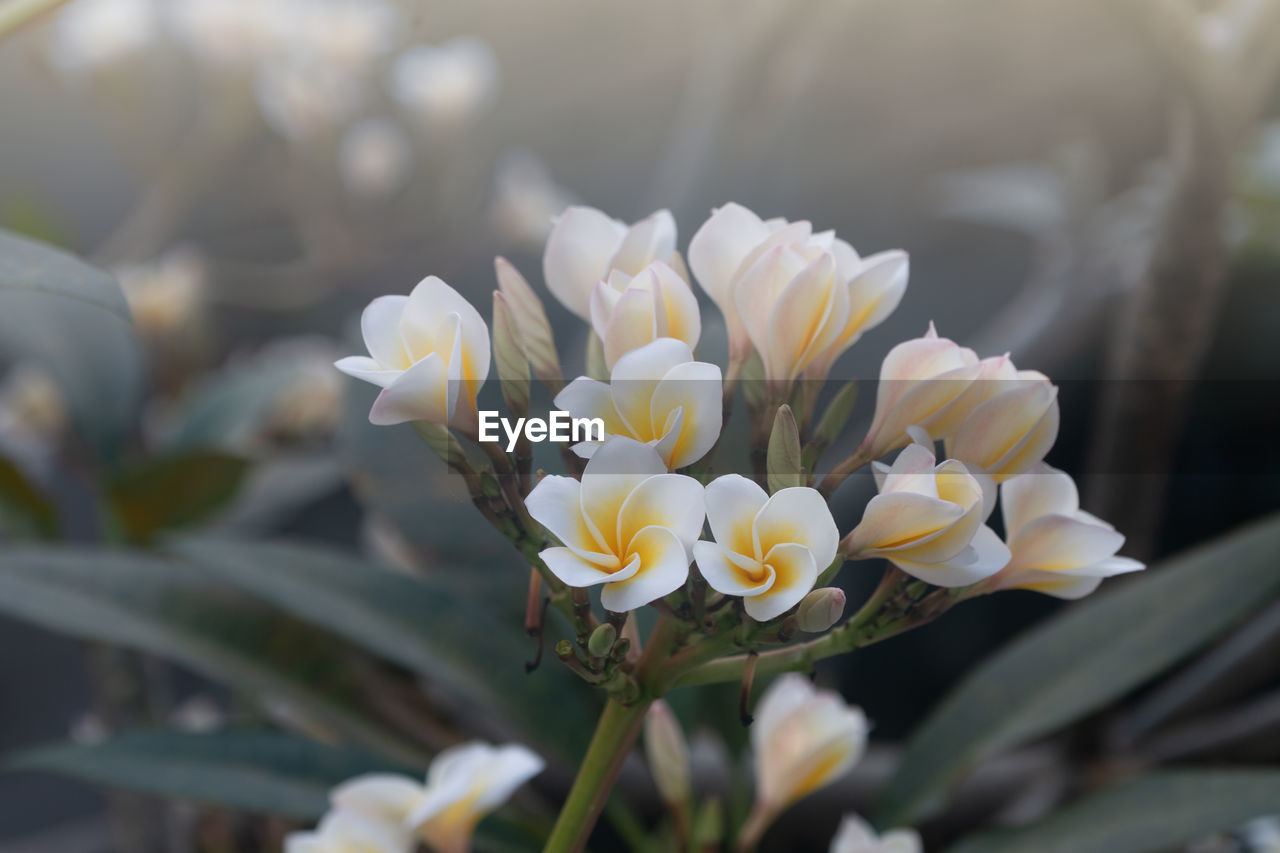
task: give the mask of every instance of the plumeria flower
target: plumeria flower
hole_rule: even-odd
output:
[[[832,841],[829,853],[923,853],[923,847],[919,834],[913,830],[904,828],[892,829],[880,835],[864,820],[856,814],[844,815],[836,835]]]
[[[349,356],[336,362],[337,368],[350,375],[383,387],[368,416],[373,424],[386,425],[417,420],[475,430],[477,419],[475,396],[488,374],[490,359],[490,341],[487,327],[479,312],[454,289],[433,275],[420,282],[408,296],[395,295],[378,297],[365,308],[361,320],[363,338],[371,356]]]
[[[574,206],[566,209],[557,220],[547,241],[543,259],[544,276],[548,288],[561,303],[584,320],[593,322],[592,301],[593,290],[598,282],[608,280],[613,270],[634,277],[656,260],[675,264],[676,222],[668,210],[660,210],[630,226],[591,207]]]
[[[984,524],[988,507],[994,508],[994,495],[985,498],[982,484],[958,461],[949,459],[937,465],[927,434],[912,428],[915,442],[902,451],[891,467],[876,462],[874,468],[880,492],[867,503],[861,523],[845,538],[844,547],[851,558],[883,557],[912,576],[938,586],[953,587],[970,585],[993,575],[1009,562],[1009,551],[994,532]]]
[[[805,487],[784,488],[770,496],[755,482],[734,473],[717,478],[706,487],[707,514],[715,542],[699,541],[693,548],[700,572],[712,588],[723,594],[743,597],[746,614],[759,622],[773,619],[798,604],[813,587],[819,574],[835,559],[840,535],[825,500],[816,490]]]
[[[295,144],[304,144],[321,135],[331,133],[355,116],[362,106],[364,95],[360,83],[351,74],[300,56],[283,56],[266,62],[257,69],[254,79],[254,93],[262,117],[271,128]]]
[[[869,726],[861,708],[848,705],[837,692],[817,689],[808,678],[797,673],[787,673],[778,678],[765,693],[755,711],[755,718],[750,730],[757,792],[752,820],[761,830],[789,805],[834,781],[852,768],[864,753]]]
[[[77,0],[60,12],[55,22],[50,53],[52,60],[64,71],[71,73],[85,73],[126,61],[148,48],[160,33],[160,23],[156,7],[151,0]]]
[[[705,514],[702,485],[691,477],[667,473],[666,465],[653,447],[619,435],[608,440],[591,456],[580,481],[567,476],[544,476],[525,501],[530,514],[564,544],[540,552],[549,570],[570,587],[580,588],[604,583],[600,602],[611,612],[634,610],[676,590],[686,581],[691,549],[702,528]]]
[[[898,344],[888,353],[881,366],[874,417],[863,444],[872,460],[911,442],[907,427],[919,426],[935,439],[945,439],[951,437],[971,410],[975,398],[974,382],[983,371],[983,366],[974,352],[938,335],[932,322],[925,336]]]
[[[246,68],[252,63],[287,50],[289,35],[295,32],[298,17],[305,17],[294,4],[283,0],[186,0],[180,3],[165,4],[170,26],[182,44],[200,61],[223,69]]]
[[[499,69],[497,59],[488,44],[476,38],[461,37],[437,46],[417,46],[406,51],[397,58],[391,70],[390,88],[393,96],[408,113],[418,119],[426,129],[453,132],[469,124],[494,97],[498,89]]]
[[[312,831],[290,833],[284,841],[284,853],[410,853],[412,838],[397,821],[339,810],[330,812],[324,816],[316,829]]]
[[[201,253],[191,246],[180,246],[147,263],[119,267],[114,271],[123,291],[136,327],[151,341],[161,341],[190,333],[204,306],[207,284],[207,264]]]
[[[742,358],[753,344],[763,357],[767,375],[778,382],[788,381],[807,366],[823,377],[833,361],[863,333],[881,322],[898,305],[907,284],[907,257],[900,251],[888,252],[863,259],[831,230],[815,234],[807,221],[764,220],[740,204],[730,203],[716,210],[691,239],[688,263],[699,283],[724,314],[729,332],[731,358]]]
[[[597,282],[591,294],[590,307],[592,327],[602,342],[606,364],[611,370],[623,355],[659,338],[673,338],[683,341],[691,348],[695,347],[701,334],[700,314],[696,298],[685,280],[667,264],[656,260],[633,277],[619,270],[611,271],[607,279]]]
[[[401,127],[384,119],[368,118],[355,123],[343,133],[338,152],[338,170],[344,185],[353,195],[372,199],[385,198],[403,187],[412,169],[412,146],[406,133]]]
[[[1041,461],[1056,440],[1059,424],[1058,389],[1042,374],[1033,370],[1018,370],[1006,355],[982,361],[982,368],[969,395],[973,407],[954,435],[946,443],[948,456],[960,460],[1000,482],[1029,469]]]
[[[1079,509],[1078,493],[1072,477],[1041,463],[1035,470],[1009,478],[1001,485],[1001,506],[1011,557],[1006,567],[989,582],[993,589],[1023,588],[1045,593],[1062,599],[1078,599],[1094,591],[1104,578],[1144,569],[1144,563],[1115,555],[1125,538],[1109,524]]]
[[[554,405],[576,417],[600,418],[605,423],[605,436],[623,435],[653,446],[670,470],[682,468],[702,458],[718,440],[723,420],[721,371],[717,365],[694,361],[692,351],[684,341],[661,337],[618,358],[608,384],[582,376],[573,381],[556,396]],[[576,444],[573,449],[578,455],[589,459],[601,443],[593,441]]]
[[[405,776],[390,774],[370,774],[350,780],[333,791],[330,798],[337,813],[351,813],[373,820],[390,821],[404,829],[439,853],[466,853],[476,826],[483,817],[506,802],[517,789],[544,769],[544,760],[524,746],[516,744],[496,746],[480,742],[471,742],[447,749],[438,754],[429,767],[425,786]]]
[[[294,28],[289,34],[298,49],[323,64],[354,71],[360,70],[391,50],[395,40],[398,11],[395,6],[383,0],[290,0],[294,6]]]

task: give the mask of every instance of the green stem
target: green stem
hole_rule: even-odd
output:
[[[608,799],[617,775],[639,732],[651,700],[647,698],[626,706],[614,699],[608,701],[578,772],[566,802],[544,847],[544,853],[578,853],[582,851],[603,807]]]

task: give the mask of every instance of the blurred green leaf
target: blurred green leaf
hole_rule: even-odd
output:
[[[213,583],[202,570],[176,561],[135,553],[56,548],[21,547],[0,551],[0,612],[73,636],[138,649],[182,663],[216,680],[265,699],[282,701],[293,714],[404,760],[423,760],[422,751],[390,732],[367,715],[361,705],[365,693],[355,671],[354,652],[321,631],[277,612],[231,588]]]
[[[951,853],[1156,853],[1216,832],[1232,829],[1252,819],[1276,813],[1280,803],[1280,771],[1275,770],[1165,771],[1122,783],[1095,793],[1027,826],[981,834],[950,848]]]
[[[216,447],[226,449],[241,448],[258,430],[284,392],[298,378],[298,370],[295,364],[255,364],[247,366],[232,368],[210,377],[183,402],[183,407],[164,444],[171,451]]]
[[[366,772],[418,772],[411,768],[393,766],[361,750],[323,745],[309,740],[280,733],[231,730],[206,734],[193,734],[168,731],[127,732],[96,744],[62,744],[25,751],[5,761],[5,769],[54,773],[97,784],[126,788],[154,795],[310,821],[319,817],[327,807],[329,789],[347,779]]]
[[[1092,712],[1161,673],[1207,643],[1280,590],[1275,554],[1280,553],[1280,516],[1273,516],[1174,558],[1096,599],[1074,606],[1021,637],[977,668],[939,705],[911,739],[898,770],[884,792],[879,814],[881,825],[913,824],[939,806],[949,787],[982,757],[1053,731]]]
[[[81,434],[103,453],[110,453],[133,426],[142,392],[142,356],[123,294],[112,276],[52,247],[0,230],[0,347],[16,360],[30,360],[50,372],[66,396],[72,417]]]
[[[161,531],[195,524],[207,518],[230,503],[249,468],[249,460],[218,451],[197,451],[188,454],[152,459],[122,472],[108,486],[108,497],[116,519],[130,543],[147,543]]]
[[[576,757],[592,731],[596,711],[588,688],[548,656],[539,670],[526,675],[522,663],[533,654],[533,643],[524,633],[521,615],[501,607],[502,591],[491,578],[483,583],[466,583],[466,575],[411,577],[315,547],[188,538],[173,544],[177,551],[208,573],[228,581],[302,618],[323,626],[381,656],[443,682],[464,693],[479,708],[489,707],[527,738]],[[512,577],[509,590],[522,599],[525,583]]]
[[[0,532],[14,539],[29,536],[48,538],[56,536],[58,528],[58,514],[56,508],[34,483],[30,481],[22,470],[6,458],[0,456]]]

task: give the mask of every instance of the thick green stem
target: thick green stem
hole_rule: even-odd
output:
[[[608,701],[566,801],[544,848],[544,853],[578,853],[582,851],[604,805],[608,799],[617,775],[639,732],[651,700],[646,698],[626,706],[614,699]]]

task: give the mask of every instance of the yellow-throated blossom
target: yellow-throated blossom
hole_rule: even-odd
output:
[[[914,577],[938,586],[951,587],[971,585],[996,573],[1008,563],[1010,553],[994,532],[983,523],[994,501],[994,494],[984,499],[982,484],[959,461],[950,459],[938,465],[927,436],[913,428],[916,442],[904,449],[891,467],[876,462],[874,467],[880,493],[868,502],[860,523],[845,539],[845,551],[853,558],[883,557]]]
[[[702,484],[690,477],[668,473],[664,462],[653,447],[619,435],[606,441],[590,458],[580,481],[564,476],[544,476],[525,501],[530,514],[564,544],[543,550],[540,555],[553,574],[575,589],[604,583],[600,601],[606,609],[619,613],[636,609],[678,589],[687,578],[691,547],[701,531],[705,514]]]
[[[681,805],[687,802],[691,792],[691,773],[689,748],[678,721],[668,704],[660,699],[652,704],[646,714],[644,725],[644,750],[651,774],[661,797],[667,803]]]
[[[630,226],[591,207],[575,206],[566,209],[557,220],[547,241],[543,258],[544,277],[548,288],[561,303],[584,320],[592,321],[592,292],[598,282],[607,280],[613,270],[633,277],[655,260],[673,264],[677,236],[675,220],[668,210],[660,210]]]
[[[829,849],[829,853],[923,853],[923,846],[918,833],[911,829],[902,828],[889,830],[882,834],[877,834],[872,826],[856,814],[849,814],[844,816]]]
[[[966,397],[971,409],[952,437],[946,441],[947,456],[963,461],[974,470],[990,475],[999,482],[1029,469],[1041,461],[1056,440],[1059,424],[1058,389],[1042,374],[1033,370],[1017,370],[1007,355],[982,361],[982,369]]]
[[[395,295],[378,297],[365,308],[361,320],[363,338],[370,356],[349,356],[336,362],[337,368],[350,375],[383,387],[369,415],[371,423],[385,425],[417,420],[474,430],[477,418],[475,396],[487,376],[491,357],[488,328],[478,311],[454,289],[433,275],[420,282],[408,296]]]
[[[605,436],[623,435],[654,446],[670,470],[682,468],[702,458],[718,440],[723,420],[721,371],[718,365],[694,361],[692,351],[685,342],[670,338],[660,338],[622,356],[613,367],[610,384],[579,376],[555,397],[555,405],[575,417],[599,418],[605,423]],[[572,448],[578,455],[589,458],[599,446],[599,442],[582,442]]]
[[[994,589],[1018,588],[1029,589],[1065,599],[1078,599],[1094,591],[1105,577],[1144,569],[1142,562],[1115,555],[1125,540],[1110,524],[1080,509],[1076,486],[1069,474],[1041,464],[1031,471],[1010,478],[1001,485],[1001,508],[1011,557],[1007,566],[989,582]]]
[[[932,322],[925,336],[898,344],[886,356],[881,366],[874,417],[863,444],[872,460],[911,442],[907,427],[919,426],[935,439],[950,438],[971,410],[975,394],[974,382],[984,369],[975,352],[938,336]]]
[[[324,816],[315,830],[289,833],[284,842],[284,853],[410,853],[412,840],[408,832],[396,821],[344,811],[331,811]]]
[[[715,542],[701,541],[693,546],[700,573],[712,588],[723,594],[743,597],[746,614],[759,622],[775,618],[799,603],[815,584],[818,576],[835,558],[839,540],[839,532],[824,498],[816,490],[805,487],[783,488],[770,497],[757,483],[739,475],[730,474],[719,477],[706,486],[707,515]]]
[[[476,826],[483,817],[507,801],[518,788],[543,770],[545,761],[527,748],[517,744],[496,746],[480,742],[471,742],[446,749],[438,754],[429,767],[425,785],[404,776],[389,774],[370,774],[350,780],[333,791],[330,799],[335,812],[355,814],[374,820],[394,822],[439,853],[466,853]]]
[[[757,791],[755,809],[770,820],[789,805],[832,782],[851,769],[864,753],[869,725],[861,708],[847,704],[837,692],[817,689],[808,678],[797,673],[787,673],[778,678],[763,695],[756,709],[750,731]]]
[[[881,322],[898,305],[907,284],[907,257],[899,251],[888,252],[862,259],[849,244],[828,231],[814,234],[808,221],[764,220],[741,205],[731,203],[718,208],[694,236],[689,246],[689,265],[696,279],[724,314],[729,333],[731,358],[742,357],[753,344],[762,356],[768,380],[785,384],[807,367],[824,376],[833,361],[864,332]]]
[[[590,307],[592,327],[602,342],[605,363],[611,370],[623,355],[659,338],[673,338],[683,341],[691,348],[696,345],[701,333],[700,314],[696,298],[685,280],[667,264],[656,260],[633,276],[617,270],[610,272],[608,279],[597,282],[591,294]]]

